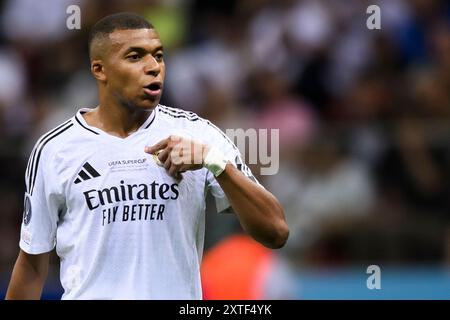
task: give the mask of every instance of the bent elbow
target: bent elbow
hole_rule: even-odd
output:
[[[279,249],[283,247],[286,243],[288,239],[289,235],[289,229],[285,221],[282,221],[278,227],[277,225],[276,235],[273,240],[270,247],[272,249]]]
[[[288,239],[289,235],[289,229],[287,224],[284,219],[279,219],[278,221],[272,224],[271,231],[265,236],[263,241],[260,241],[263,245],[271,249],[279,249],[283,247],[286,243]]]
[[[276,226],[274,225],[271,226],[270,231],[268,230],[264,233],[259,232],[258,234],[250,233],[255,240],[266,247],[272,249],[279,249],[283,247],[286,243],[288,239],[289,235],[289,229],[287,225],[284,220],[279,222]]]
[[[284,210],[280,203],[278,201],[279,212],[278,217],[279,217],[277,222],[275,226],[276,231],[275,233],[276,235],[274,243],[273,249],[279,249],[283,247],[286,243],[289,237],[289,228],[287,224],[284,212]]]
[[[272,225],[272,230],[271,234],[272,234],[270,241],[265,245],[269,248],[274,249],[279,249],[285,246],[289,236],[289,228],[286,221],[284,211],[281,205],[278,201],[277,209],[275,216],[277,217]]]

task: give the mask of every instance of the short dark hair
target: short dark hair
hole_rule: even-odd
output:
[[[154,29],[154,26],[144,18],[134,13],[128,12],[123,12],[115,14],[109,15],[101,19],[91,28],[88,41],[89,51],[91,51],[91,47],[94,40],[99,37],[104,37],[116,30],[143,29]]]

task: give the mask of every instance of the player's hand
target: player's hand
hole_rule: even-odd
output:
[[[176,179],[181,180],[182,178],[181,173],[188,170],[196,170],[202,168],[204,159],[209,150],[209,146],[193,140],[175,135],[172,135],[167,138],[162,140],[154,145],[145,147],[144,151],[149,154],[152,154],[157,162],[167,170],[169,174]]]

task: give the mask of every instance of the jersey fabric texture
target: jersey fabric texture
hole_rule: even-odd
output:
[[[139,129],[126,138],[115,137],[87,124],[82,115],[90,109],[80,109],[75,116],[41,137],[32,151],[25,174],[26,188],[24,214],[21,230],[20,248],[31,255],[48,252],[55,248],[60,260],[60,277],[64,292],[62,299],[202,299],[200,265],[202,257],[205,227],[205,200],[208,190],[214,196],[218,213],[230,211],[230,204],[213,175],[206,168],[184,172],[182,181],[178,181],[171,177],[164,168],[158,165],[152,156],[144,152],[144,147],[153,145],[170,135],[177,135],[197,140],[214,146],[223,152],[230,162],[257,183],[248,167],[243,163],[239,151],[224,133],[207,120],[201,118],[194,113],[158,105]]]

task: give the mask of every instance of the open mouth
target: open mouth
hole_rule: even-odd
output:
[[[161,93],[162,85],[160,82],[154,82],[144,87],[144,90],[146,94],[153,96],[158,95]]]

